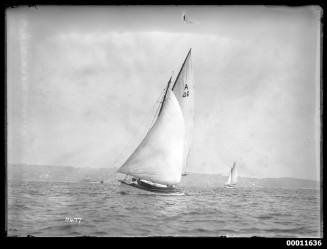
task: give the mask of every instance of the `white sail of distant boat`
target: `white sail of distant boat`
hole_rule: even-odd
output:
[[[191,49],[185,60],[179,75],[172,87],[170,79],[168,83],[162,100],[159,112],[153,125],[147,133],[145,137],[139,145],[122,166],[117,171],[132,177],[131,182],[128,182],[128,179],[121,180],[122,183],[135,187],[154,192],[173,193],[179,192],[175,187],[181,180],[183,170],[185,165],[186,147],[186,143],[190,143],[188,134],[190,127],[187,123],[190,119],[188,112],[189,108],[187,106],[188,102],[183,99],[193,95],[191,88],[190,90],[188,84],[189,76],[184,76],[189,69],[182,69],[186,64],[188,68],[191,55]]]
[[[225,187],[234,187],[236,185],[238,176],[237,173],[236,163],[235,161],[232,168],[231,168],[229,176],[227,182],[225,183]]]
[[[194,90],[193,92],[194,84],[194,80],[193,75],[191,53],[191,49],[185,59],[178,74],[174,83],[172,86],[172,90],[176,96],[177,99],[182,109],[185,122],[185,130],[186,128],[185,136],[185,140],[183,160],[183,175],[186,175],[186,168],[189,160],[190,148],[192,140],[192,136],[194,111]]]

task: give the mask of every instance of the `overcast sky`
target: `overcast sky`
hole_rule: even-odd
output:
[[[79,167],[119,167],[139,143],[147,131],[158,103],[158,99],[172,73],[176,76],[188,50],[192,48],[193,71],[195,82],[195,122],[188,172],[227,174],[234,161],[238,163],[240,176],[257,177],[294,177],[312,179],[319,179],[320,95],[320,7],[289,8],[285,7],[96,7],[40,7],[35,8],[15,8],[7,11],[7,84],[8,163],[67,165]],[[183,12],[187,14],[192,23],[182,23]]]

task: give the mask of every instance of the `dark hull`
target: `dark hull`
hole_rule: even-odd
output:
[[[235,188],[237,186],[235,185],[231,185],[227,184],[223,186],[226,188]]]
[[[173,188],[163,187],[165,188],[157,187],[152,185],[146,184],[142,185],[137,183],[130,183],[123,180],[119,180],[120,182],[129,186],[130,186],[147,191],[154,192],[154,193],[171,194],[176,194],[176,193],[180,194],[182,193],[181,191],[177,189],[172,187]]]

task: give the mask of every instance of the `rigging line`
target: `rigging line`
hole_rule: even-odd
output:
[[[115,165],[117,164],[119,159],[121,158],[123,154],[126,150],[128,146],[130,146],[134,139],[134,136],[132,136],[128,141],[126,145],[122,148],[121,152],[120,152],[115,160],[114,159],[113,165]],[[144,123],[148,118],[153,111],[153,108],[151,108],[147,113],[144,118],[141,122],[137,127],[139,131],[139,129]],[[160,94],[158,98],[156,100],[154,105],[155,107],[162,97],[163,93],[164,95],[165,88]],[[151,121],[151,124],[154,120],[154,117]],[[156,115],[153,116],[156,118]],[[156,110],[156,112],[155,115],[157,112]],[[158,107],[157,108],[158,110]]]
[[[161,99],[163,100],[159,102],[160,104],[158,105],[153,117],[153,118],[149,126],[153,127],[152,126],[159,115],[159,113],[162,107],[163,101],[164,103],[165,96],[163,97],[162,97],[164,93],[166,95],[167,91],[169,87],[169,83],[168,86],[165,88],[164,88],[156,102],[156,103]],[[170,77],[170,79],[169,82],[171,79]]]
[[[172,74],[168,82],[166,88],[162,91],[164,91],[164,95],[162,99],[163,100],[159,102],[162,104],[158,106],[153,119],[151,123],[151,127],[160,114],[163,107],[164,102],[166,98],[166,96],[168,92],[171,82],[174,72],[173,70],[172,73]],[[162,96],[161,94],[160,98],[161,100],[161,96]]]
[[[167,85],[165,92],[165,94],[161,103],[160,109],[158,115],[159,116],[162,110],[164,103],[164,102],[166,98],[166,96],[168,92],[171,81],[171,76],[170,78]]]
[[[149,127],[152,127],[158,116],[160,105],[161,102],[159,102],[157,101],[159,105],[157,107],[152,120],[151,121]],[[161,99],[162,94],[160,97]]]
[[[149,125],[146,126],[147,130],[151,129],[149,128],[152,127],[158,116],[158,111],[160,107],[160,103],[163,102],[158,100],[162,99],[162,96],[165,90],[165,88],[160,95],[160,97],[156,100],[155,105],[155,107],[157,103],[158,104],[154,114],[152,119],[150,123],[149,121]]]

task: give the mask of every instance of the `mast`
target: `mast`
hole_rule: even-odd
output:
[[[182,70],[186,62],[188,57],[190,56],[192,48],[191,47],[183,63],[177,76],[175,80],[174,84],[172,88],[173,91],[174,89],[174,88],[176,84],[176,83],[178,80]]]
[[[164,102],[166,98],[167,93],[171,82],[171,78],[172,78],[171,76],[168,82],[167,86],[163,99],[161,103],[161,105],[158,115],[159,116],[162,110]]]

